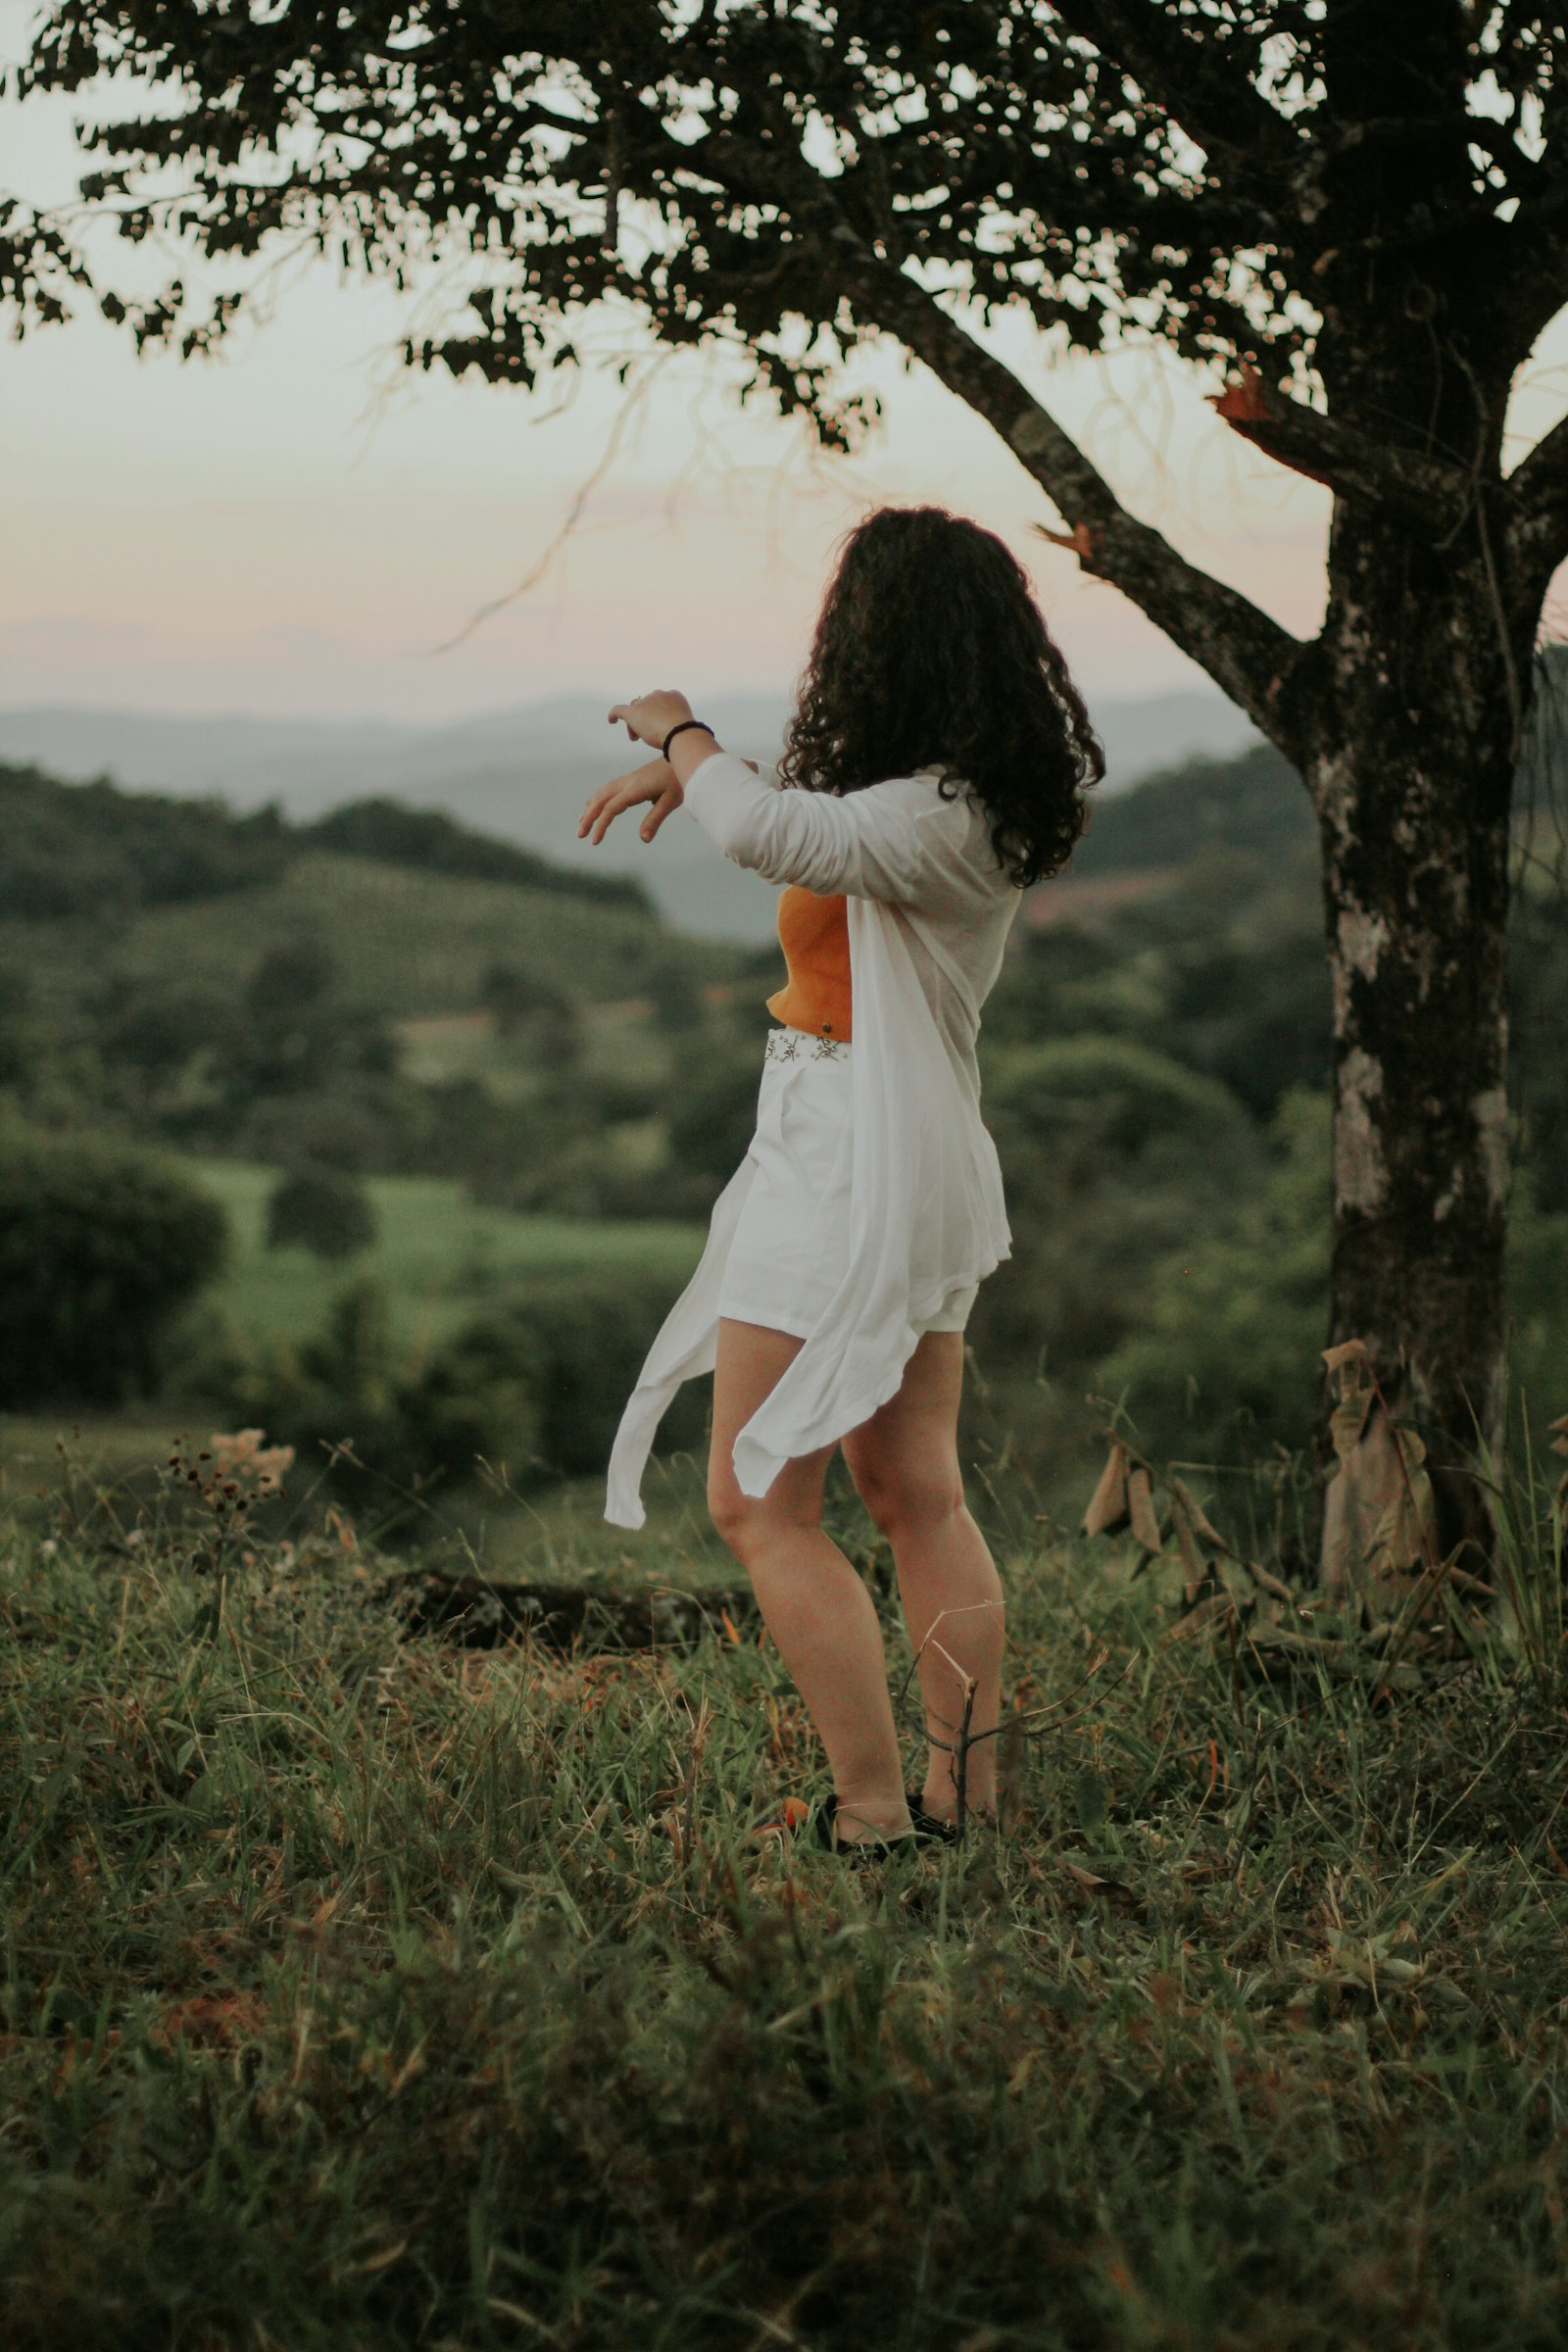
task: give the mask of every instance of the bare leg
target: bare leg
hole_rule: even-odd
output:
[[[865,1506],[893,1549],[904,1608],[916,1656],[930,1744],[922,1801],[931,1813],[950,1820],[956,1815],[957,1756],[966,1700],[970,1707],[964,1801],[974,1813],[995,1816],[998,1743],[994,1735],[1000,1716],[1004,1622],[1002,1585],[983,1536],[966,1507],[956,1442],[963,1364],[963,1334],[928,1332],[919,1339],[897,1395],[842,1442],[845,1457]]]
[[[790,1334],[729,1318],[719,1318],[708,1496],[713,1523],[751,1579],[762,1615],[823,1742],[838,1800],[840,1840],[904,1835],[909,1826],[882,1639],[873,1601],[861,1580],[819,1525],[823,1481],[833,1446],[787,1463],[763,1498],[746,1496],[735,1482],[732,1453],[735,1435],[769,1394],[803,1343]]]

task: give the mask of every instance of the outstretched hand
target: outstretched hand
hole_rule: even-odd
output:
[[[630,738],[659,750],[670,729],[695,715],[688,698],[676,690],[659,690],[614,707],[609,714],[611,724],[623,723]]]
[[[642,840],[651,841],[668,815],[683,805],[683,788],[669,763],[659,758],[612,780],[590,795],[578,826],[578,838],[589,836],[595,844],[601,842],[616,815],[645,802],[653,805],[639,829]]]

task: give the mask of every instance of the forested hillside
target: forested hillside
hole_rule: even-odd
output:
[[[112,1136],[235,1166],[217,1197],[287,1178],[345,1240],[342,1274],[310,1276],[287,1224],[269,1254],[256,1209],[224,1311],[272,1347],[280,1300],[321,1298],[315,1374],[282,1376],[210,1332],[185,1349],[254,1421],[368,1428],[373,1399],[388,1460],[425,1458],[433,1393],[416,1335],[458,1348],[448,1385],[492,1396],[459,1419],[475,1453],[505,1425],[538,1335],[513,1309],[537,1292],[548,1250],[454,1219],[464,1198],[476,1215],[627,1221],[648,1228],[651,1290],[617,1277],[581,1329],[592,1360],[625,1367],[657,1322],[681,1219],[692,1239],[752,1132],[767,995],[783,974],[777,947],[751,952],[671,932],[629,881],[569,874],[434,813],[368,801],[310,824],[0,770],[0,806],[15,852],[0,889],[0,1098],[29,1127]],[[1003,1154],[1014,1255],[982,1290],[970,1336],[1025,1453],[1046,1462],[1102,1415],[1085,1397],[1121,1394],[1159,1442],[1233,1450],[1301,1439],[1326,1304],[1329,1001],[1310,820],[1298,782],[1271,751],[1193,763],[1100,804],[1069,871],[1027,894],[982,1029],[987,1115]],[[1549,1404],[1568,1389],[1568,955],[1558,881],[1540,854],[1521,857],[1515,926],[1516,1368]],[[342,1193],[369,1181],[384,1218],[419,1197],[437,1219],[411,1300],[408,1248],[373,1245]]]
[[[444,815],[371,800],[296,826],[270,809],[239,816],[218,804],[122,792],[108,782],[69,787],[30,769],[0,769],[0,1084],[13,1110],[56,1126],[105,1123],[150,1141],[263,1159],[320,1158],[361,1172],[430,1168],[469,1175],[508,1153],[536,1166],[541,1135],[598,1118],[596,1087],[616,1065],[616,1005],[686,1005],[735,970],[740,951],[670,932],[633,878],[584,875],[468,830]],[[581,1111],[561,1092],[568,1072]]]

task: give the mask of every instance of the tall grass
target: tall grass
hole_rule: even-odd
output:
[[[1564,1681],[1486,1632],[1446,1677],[1391,1695],[1376,1676],[1263,1675],[1247,1642],[1172,1638],[1168,1592],[1115,1546],[1027,1541],[1028,1496],[998,1493],[993,1528],[1011,1600],[1012,1684],[1040,1736],[1006,1741],[1007,1833],[868,1868],[747,1838],[752,1816],[822,1785],[815,1745],[771,1648],[737,1629],[683,1656],[455,1655],[399,1642],[350,1532],[290,1553],[240,1538],[217,1607],[210,1540],[163,1507],[119,1534],[103,1510],[6,1538],[0,1610],[5,1804],[0,2279],[5,2341],[26,2347],[793,2347],[1002,2352],[1002,2347],[1554,2347],[1568,2335],[1563,2189],[1568,2125]],[[1550,1580],[1560,1563],[1522,1546],[1520,1577]]]

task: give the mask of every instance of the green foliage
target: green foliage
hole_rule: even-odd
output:
[[[545,1407],[539,1444],[547,1467],[565,1476],[602,1471],[608,1462],[612,1441],[648,1350],[677,1293],[665,1283],[600,1277],[593,1281],[541,1285],[520,1303],[519,1320],[533,1328],[547,1353]],[[699,1445],[708,1417],[708,1396],[701,1380],[685,1383],[660,1427],[659,1447],[663,1452]]]
[[[550,1350],[537,1322],[500,1310],[468,1322],[436,1350],[405,1391],[402,1401],[411,1440],[410,1462],[456,1485],[474,1478],[481,1463],[518,1492],[534,1487],[543,1457],[543,1432],[550,1388]]]
[[[288,827],[273,807],[240,817],[220,804],[122,792],[107,780],[69,787],[35,769],[0,764],[0,835],[7,848],[0,869],[0,918],[119,920],[142,906],[210,899],[275,881],[289,855]]]
[[[491,965],[481,981],[481,1000],[503,1037],[523,1039],[536,1065],[558,1078],[575,1070],[582,1056],[584,1038],[580,1007],[558,981],[510,963],[500,962]]]
[[[1233,891],[1216,891],[1211,874],[1188,881],[1091,931],[1064,922],[1023,932],[986,1007],[982,1035],[989,1048],[1097,1034],[1146,1045],[1225,1085],[1254,1117],[1265,1121],[1292,1087],[1323,1087],[1329,1081],[1331,1015],[1326,960],[1310,876],[1250,875]]]
[[[1184,1060],[1223,1082],[1254,1117],[1267,1120],[1290,1089],[1326,1089],[1330,1078],[1331,1001],[1324,946],[1315,921],[1250,936],[1213,935],[1200,926],[1168,957],[1168,1034],[1178,1041]]]
[[[701,992],[692,973],[682,961],[673,958],[654,969],[649,986],[656,1021],[663,1029],[684,1039],[705,1027],[706,1010]]]
[[[329,1300],[320,1325],[308,1335],[258,1341],[229,1322],[208,1327],[195,1338],[193,1374],[205,1407],[227,1424],[263,1428],[271,1441],[296,1449],[295,1493],[329,1476],[333,1491],[364,1503],[382,1502],[388,1480],[407,1489],[412,1472],[411,1434],[398,1392],[406,1357],[394,1336],[385,1286],[371,1273],[362,1273]],[[380,1514],[389,1524],[400,1516],[394,1505]]]
[[[160,802],[177,850],[190,849],[191,897],[126,890],[106,931],[92,882],[56,914],[0,897],[0,969],[14,978],[0,993],[0,1087],[19,1113],[41,1125],[108,1118],[154,1142],[286,1164],[307,1159],[360,1173],[405,1170],[463,1176],[489,1200],[593,1216],[612,1207],[621,1165],[604,1131],[618,1117],[647,1117],[658,1103],[667,1056],[651,1025],[588,1017],[607,998],[634,1004],[640,990],[690,965],[689,993],[729,971],[741,952],[670,935],[635,889],[555,890],[548,861],[517,858],[452,828],[440,857],[423,861],[418,838],[362,829],[352,850],[325,850],[285,826],[252,881],[217,897],[202,881],[201,830],[233,826],[224,811]],[[475,1064],[444,1069],[428,1045],[393,1024],[455,1013],[470,1021],[483,1007],[498,1024]],[[671,1195],[674,1213],[701,1213],[714,1190],[702,1178]],[[146,796],[110,794],[106,808],[130,826]],[[74,789],[39,779],[45,808],[75,808]],[[635,1070],[638,1102],[623,1111],[612,1099]],[[374,842],[415,861],[390,864],[368,855]],[[634,1214],[646,1213],[647,1188],[631,1187]]]
[[[706,1180],[715,1193],[740,1164],[755,1130],[760,1075],[761,1047],[755,1051],[727,1055],[705,1054],[686,1067],[682,1082],[676,1087],[669,1121],[669,1154],[679,1169]]]
[[[1546,2352],[1568,2332],[1555,2116],[1568,2100],[1568,1897],[1556,1863],[1563,1682],[1527,1673],[1499,1628],[1465,1671],[1379,1704],[1376,1661],[1346,1639],[1347,1674],[1264,1679],[1249,1642],[1208,1639],[1112,1545],[997,1544],[1009,1593],[1009,1681],[1051,1704],[1047,1736],[1014,1743],[1009,1834],[867,1869],[746,1839],[747,1820],[822,1787],[822,1764],[773,1649],[709,1636],[692,1655],[544,1660],[523,1646],[476,1661],[399,1642],[354,1534],[258,1544],[216,1609],[186,1522],[112,1502],[53,1512],[48,1549],[6,1528],[0,1802],[11,1829],[0,1869],[0,2333],[21,2352],[166,2345],[558,2344],[566,2352],[719,2352],[790,2338],[818,2352],[1221,2347],[1230,2352]],[[1531,1529],[1521,1573],[1551,1568]]]
[[[544,1281],[584,1274],[653,1286],[672,1298],[697,1262],[705,1239],[700,1225],[644,1219],[635,1223],[521,1215],[474,1202],[458,1183],[419,1176],[365,1179],[377,1223],[377,1238],[355,1272],[373,1275],[384,1288],[401,1360],[448,1337],[476,1312]],[[302,1252],[275,1253],[266,1247],[267,1205],[277,1176],[271,1169],[209,1159],[183,1164],[222,1205],[235,1239],[229,1269],[196,1311],[226,1317],[249,1339],[297,1343],[321,1319],[321,1269]]]
[[[376,1228],[374,1210],[363,1187],[337,1169],[305,1164],[281,1178],[269,1200],[267,1236],[269,1249],[299,1245],[325,1260],[338,1260],[357,1253],[374,1243]]]
[[[997,1127],[1017,1147],[1060,1152],[1097,1163],[1161,1161],[1219,1153],[1246,1133],[1246,1118],[1225,1088],[1146,1046],[1126,1040],[1090,1035],[1011,1049],[991,1058],[986,1101]]]
[[[1226,1459],[1277,1444],[1292,1449],[1307,1443],[1318,1357],[1327,1338],[1329,1216],[1329,1112],[1322,1097],[1287,1096],[1272,1131],[1276,1159],[1262,1182],[1238,1200],[1222,1227],[1164,1258],[1148,1274],[1139,1323],[1099,1367],[1097,1377],[1107,1396],[1125,1394],[1129,1412],[1156,1449],[1200,1448]]]
[[[1299,777],[1273,746],[1261,744],[1232,759],[1197,758],[1145,780],[1132,792],[1100,796],[1094,801],[1089,827],[1072,859],[1073,877],[1184,868],[1217,854],[1229,858],[1241,853],[1273,869],[1314,844],[1315,827],[1311,807]]]
[[[1521,1152],[1532,1172],[1532,1198],[1537,1208],[1549,1214],[1568,1212],[1568,924],[1563,917],[1568,891],[1568,864],[1560,832],[1555,847],[1556,871],[1552,872],[1541,858],[1527,864],[1516,882],[1510,937],[1509,981],[1511,1091],[1519,1121]],[[1558,666],[1563,680],[1568,681],[1567,659]],[[1568,682],[1558,689],[1568,696]]]
[[[7,1126],[0,1144],[0,1405],[34,1407],[41,1403],[111,1402],[152,1389],[158,1377],[161,1346],[174,1316],[223,1265],[227,1227],[220,1205],[178,1171],[130,1149],[95,1139],[48,1136]]]
[[[0,831],[8,850],[0,877],[0,918],[123,918],[140,907],[206,900],[275,883],[303,849],[318,849],[422,872],[520,886],[653,912],[645,888],[636,878],[583,872],[470,829],[444,812],[374,799],[346,806],[310,824],[292,824],[272,806],[242,816],[220,802],[124,791],[106,778],[84,785],[67,785],[35,768],[0,763]]]
[[[779,954],[679,940],[635,907],[480,876],[499,869],[421,829],[404,833],[370,818],[281,836],[286,853],[270,879],[212,898],[131,906],[115,926],[107,977],[102,929],[85,918],[0,916],[0,1088],[36,1125],[109,1117],[134,1133],[236,1160],[448,1178],[489,1210],[566,1220],[703,1221],[747,1148],[755,1118],[766,995],[781,977]],[[1025,907],[983,1019],[984,1113],[999,1143],[1014,1238],[1012,1258],[983,1287],[971,1333],[980,1359],[1015,1404],[1020,1444],[1042,1461],[1130,1347],[1152,1426],[1194,1439],[1262,1414],[1287,1441],[1300,1428],[1320,1341],[1308,1273],[1235,1224],[1281,1177],[1281,1102],[1327,1084],[1330,1022],[1318,895],[1299,787],[1270,753],[1181,770],[1107,801],[1060,888],[1063,916],[1035,929]],[[1541,856],[1524,866],[1515,903],[1512,978],[1519,1185],[1512,1265],[1515,1368],[1546,1395],[1568,1378],[1560,1345],[1568,1273],[1556,1233],[1566,1205],[1568,947]],[[424,1348],[448,1338],[469,1303],[507,1292],[508,1241],[483,1279],[443,1194],[414,1291],[403,1280],[404,1243],[367,1258],[385,1280],[405,1378],[416,1314]],[[321,1311],[302,1266],[261,1254],[228,1284],[242,1327],[300,1340]],[[1240,1285],[1221,1342],[1166,1325],[1211,1245],[1222,1253],[1213,1280]],[[1074,909],[1074,887],[1118,875],[1158,885],[1135,904]],[[118,795],[109,817],[131,826],[142,796]],[[192,804],[158,803],[157,824],[181,824]],[[1256,1341],[1253,1375],[1226,1371]],[[229,820],[196,808],[197,829]],[[74,788],[45,789],[74,811]]]
[[[986,1064],[986,1110],[1004,1169],[1013,1240],[1012,1257],[982,1287],[970,1327],[981,1360],[998,1368],[1044,1361],[1054,1380],[1078,1384],[1143,1317],[1149,1274],[1160,1257],[1218,1224],[1235,1196],[1256,1183],[1264,1154],[1254,1127],[1224,1088],[1147,1047],[1124,1039],[1086,1036],[993,1052]]]
[[[1568,1206],[1544,1212],[1526,1186],[1517,1188],[1509,1221],[1506,1295],[1508,1312],[1507,1354],[1510,1387],[1516,1396],[1522,1387],[1550,1416],[1568,1408]]]
[[[373,798],[348,805],[298,830],[301,840],[318,848],[427,872],[534,887],[652,912],[652,901],[637,877],[602,875],[563,866],[521,847],[473,831],[442,810],[413,808],[391,799]]]
[[[548,1479],[604,1473],[622,1411],[673,1293],[667,1285],[648,1278],[579,1276],[535,1282],[515,1298],[476,1318],[437,1351],[416,1381],[404,1392],[404,1406],[421,1464],[461,1477],[471,1473],[476,1454],[512,1465],[523,1462],[525,1446],[533,1451],[532,1474]],[[688,1449],[700,1442],[708,1411],[702,1383],[686,1383],[660,1427],[661,1450]],[[517,1399],[531,1396],[531,1410],[520,1417]],[[461,1411],[456,1400],[466,1394],[469,1403]]]
[[[412,1347],[396,1336],[386,1285],[368,1271],[331,1300],[322,1327],[303,1341],[281,1336],[258,1343],[230,1325],[197,1340],[196,1385],[212,1411],[294,1447],[312,1477],[336,1446],[351,1448],[333,1468],[334,1490],[408,1530],[397,1496],[434,1481],[449,1489],[475,1480],[484,1464],[520,1492],[537,1491],[565,1479],[605,1474],[616,1425],[675,1287],[650,1270],[630,1269],[546,1274],[459,1324],[433,1346]],[[707,1424],[707,1395],[701,1383],[687,1383],[660,1427],[659,1446],[665,1453],[699,1446]]]

